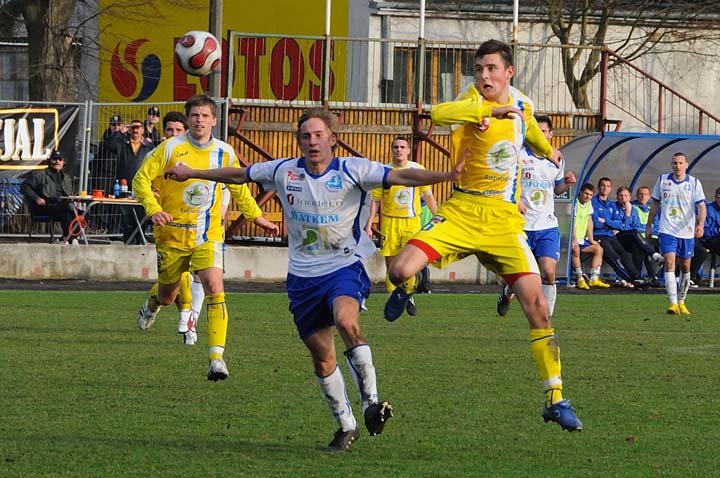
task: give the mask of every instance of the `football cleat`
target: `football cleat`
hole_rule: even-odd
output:
[[[417,314],[417,308],[413,297],[412,296],[408,299],[406,307],[406,312],[411,316],[416,316]]]
[[[664,257],[659,253],[655,252],[652,256],[652,260],[659,266],[664,266]]]
[[[511,291],[509,295],[506,295],[506,287],[503,288],[498,298],[496,307],[497,313],[501,316],[506,316],[510,308],[512,302],[514,298],[514,295]]]
[[[352,430],[344,431],[340,428],[335,432],[333,440],[328,444],[328,451],[333,452],[343,452],[349,449],[352,444],[359,438],[360,434],[359,426]]]
[[[589,290],[590,288],[587,282],[584,277],[580,277],[577,281],[576,287],[579,289],[585,290]]]
[[[583,424],[577,417],[574,409],[570,404],[569,400],[565,399],[555,403],[549,407],[543,405],[542,416],[545,422],[553,421],[559,424],[561,428],[570,432],[576,431],[583,432]]]
[[[393,408],[387,401],[383,402],[371,404],[364,412],[364,418],[366,427],[371,436],[375,436],[382,433],[386,422],[393,416]]]
[[[398,319],[406,309],[408,301],[412,297],[401,287],[397,287],[390,295],[384,307],[384,315],[387,321],[394,321]]]
[[[679,314],[684,315],[690,315],[690,312],[686,306],[684,302],[679,302],[677,306],[678,306],[678,308]]]
[[[610,285],[601,280],[599,277],[592,277],[587,285],[591,288],[608,288],[611,286]]]
[[[228,378],[229,372],[223,359],[212,359],[210,362],[208,371],[207,376],[208,380],[213,381],[224,380]]]
[[[153,324],[159,312],[160,308],[159,308],[154,312],[150,311],[148,303],[149,299],[148,298],[138,312],[137,323],[138,328],[142,331],[148,330]]]
[[[186,322],[184,322],[181,313],[181,318],[178,327],[178,333],[183,336],[183,343],[186,345],[195,345],[197,342],[197,332],[196,328],[197,318],[197,314],[192,310],[188,317]]]
[[[667,308],[666,313],[670,315],[680,315],[680,310],[678,304],[672,304]]]

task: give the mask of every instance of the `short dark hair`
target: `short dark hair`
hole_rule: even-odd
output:
[[[686,162],[688,161],[688,158],[686,154],[682,152],[676,152],[672,155],[672,159],[673,158],[681,156],[685,158]]]
[[[172,121],[173,122],[179,122],[183,124],[185,131],[188,127],[187,117],[182,113],[178,111],[170,111],[164,115],[163,120],[162,118],[163,129],[167,129],[167,123]]]
[[[616,195],[619,194],[624,191],[628,191],[628,193],[632,193],[631,192],[629,188],[624,186],[620,186],[616,191]]]
[[[538,114],[534,116],[537,123],[545,123],[547,124],[550,131],[554,130],[553,129],[553,126],[552,121],[549,116],[545,115]]]
[[[401,136],[397,136],[392,140],[391,144],[394,144],[395,142],[396,141],[401,140],[406,142],[408,146],[408,148],[411,144],[410,140],[408,138]]]
[[[646,191],[651,192],[651,190],[649,186],[646,186],[642,185],[644,186],[640,186],[636,189],[636,193],[643,189],[648,190]]]
[[[296,137],[299,142],[300,138],[300,131],[303,124],[310,119],[315,118],[322,120],[328,129],[333,134],[335,134],[338,127],[339,120],[336,114],[321,108],[310,108],[312,109],[305,110],[300,117],[297,124],[297,128]]]
[[[500,55],[504,62],[506,67],[513,66],[513,52],[511,47],[507,43],[497,40],[491,39],[482,43],[476,52],[475,59],[480,58],[490,54],[500,54]]]
[[[598,181],[598,187],[599,187],[601,182],[605,181],[610,182],[611,186],[612,184],[612,180],[608,177],[601,177]]]
[[[184,107],[186,116],[190,117],[190,111],[193,107],[202,106],[206,106],[210,108],[213,117],[217,117],[216,110],[216,104],[214,100],[206,95],[194,95],[187,100]]]
[[[715,192],[715,195],[720,194],[720,187],[718,187]]]
[[[589,183],[585,183],[581,186],[580,190],[581,192],[585,190],[588,190],[594,193],[596,188],[595,187],[593,184]]]

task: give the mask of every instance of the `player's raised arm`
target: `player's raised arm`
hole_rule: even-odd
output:
[[[199,170],[190,168],[184,164],[179,164],[169,169],[164,174],[165,178],[181,182],[185,181],[192,178],[215,181],[230,184],[242,184],[248,182],[246,168],[242,167],[228,167],[206,170]]]
[[[465,162],[470,153],[466,149],[459,157],[452,171],[444,172],[440,172],[411,168],[388,171],[387,182],[390,185],[418,186],[434,184],[447,181],[456,181],[460,179],[465,170]]]

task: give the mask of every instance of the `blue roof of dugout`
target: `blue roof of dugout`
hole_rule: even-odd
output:
[[[567,269],[569,273],[568,251],[574,201],[580,186],[584,183],[588,182],[596,186],[600,177],[609,177],[613,182],[613,191],[609,198],[615,201],[615,192],[620,185],[630,188],[634,199],[638,186],[647,186],[652,189],[659,175],[672,172],[671,165],[672,154],[682,152],[687,156],[689,163],[688,173],[700,179],[707,199],[714,200],[714,191],[720,184],[720,136],[712,135],[669,134],[620,132],[591,133],[578,137],[569,142],[561,149],[566,161],[566,171],[572,170],[577,178],[577,184],[572,188],[570,201],[556,199],[556,214],[559,220],[559,227],[561,234],[561,257],[558,269],[558,276],[562,276],[563,264],[567,264]]]
[[[589,182],[596,185],[599,178],[607,176],[612,179],[614,189],[620,186],[627,186],[634,192],[638,186],[647,186],[652,188],[659,174],[671,173],[671,158],[674,153],[683,152],[688,158],[689,164],[688,173],[700,179],[707,197],[713,199],[715,187],[720,186],[720,135],[698,135],[619,132],[606,132],[585,135],[570,141],[561,149],[566,160],[566,169],[573,170],[578,178],[578,184]]]

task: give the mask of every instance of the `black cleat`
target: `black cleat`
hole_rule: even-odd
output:
[[[344,431],[340,428],[335,432],[333,440],[328,444],[328,451],[333,452],[343,452],[349,449],[352,444],[359,438],[360,434],[359,426],[352,430]]]
[[[501,316],[506,316],[510,308],[514,296],[515,295],[511,293],[508,297],[505,293],[505,288],[504,286],[497,301],[497,313]]]
[[[411,296],[401,287],[397,287],[390,295],[384,307],[384,315],[387,321],[394,321],[398,319],[406,309],[409,300]]]
[[[393,416],[393,408],[386,400],[385,402],[375,403],[369,406],[364,413],[365,424],[368,431],[371,436],[375,436],[381,434],[383,431],[386,421]]]
[[[406,307],[406,312],[411,316],[416,316],[417,314],[417,308],[413,297],[412,296],[408,299]]]

